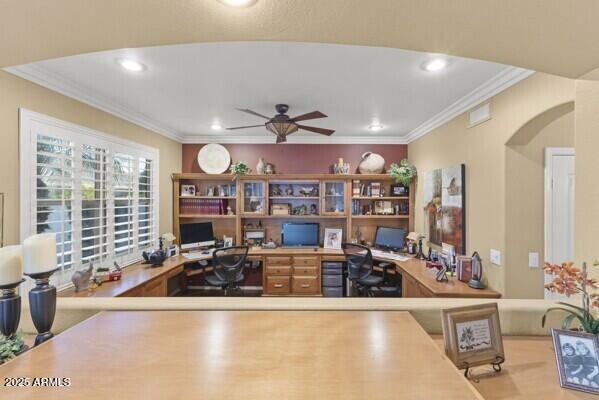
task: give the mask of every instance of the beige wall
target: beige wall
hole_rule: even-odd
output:
[[[584,261],[591,262],[599,258],[599,82],[578,80],[576,84],[576,108],[575,113],[576,135],[576,149],[575,230],[575,250],[576,260],[579,264]],[[594,276],[599,275],[597,268],[594,268]]]
[[[539,252],[541,267],[544,261],[544,149],[548,147],[574,147],[574,103],[572,102],[554,108],[540,115],[521,129],[510,139],[506,148],[506,221],[505,296],[512,298],[544,298],[543,286],[544,276],[542,268],[528,268],[528,252]]]
[[[506,294],[506,214],[506,156],[506,143],[519,129],[536,116],[558,105],[574,101],[574,80],[537,73],[494,97],[491,102],[492,119],[472,128],[467,127],[467,115],[463,114],[421,138],[409,144],[408,155],[411,162],[415,164],[419,171],[416,196],[415,226],[417,230],[423,231],[423,188],[422,179],[426,171],[463,162],[466,166],[466,240],[468,255],[477,249],[481,255],[489,284],[493,288]],[[502,266],[491,265],[489,259],[490,248],[502,251]]]
[[[181,170],[181,144],[84,104],[2,71],[0,71],[0,147],[2,156],[0,158],[0,192],[5,192],[5,244],[14,244],[19,242],[19,202],[18,109],[22,107],[63,120],[159,149],[160,155],[160,232],[172,231],[172,203],[170,174]]]

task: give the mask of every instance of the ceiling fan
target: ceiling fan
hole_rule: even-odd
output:
[[[298,124],[297,122],[307,120],[328,117],[319,111],[315,111],[292,118],[285,114],[289,110],[289,106],[285,104],[278,104],[275,106],[277,113],[275,116],[271,118],[251,110],[247,109],[237,109],[240,111],[254,115],[269,120],[263,124],[257,125],[226,128],[229,130],[241,129],[265,126],[267,130],[273,133],[277,136],[276,143],[286,142],[286,137],[300,129],[317,133],[329,136],[335,132],[334,130],[308,126]]]

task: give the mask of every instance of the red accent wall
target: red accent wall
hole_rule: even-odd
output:
[[[387,168],[393,162],[398,162],[402,159],[407,157],[407,145],[388,144],[247,144],[225,144],[231,155],[232,161],[246,161],[254,173],[260,156],[267,162],[274,163],[276,173],[327,173],[332,172],[332,166],[341,157],[351,165],[352,172],[356,172],[362,154],[368,151],[380,154],[385,158]],[[203,172],[197,162],[197,153],[204,144],[182,144],[182,172]]]

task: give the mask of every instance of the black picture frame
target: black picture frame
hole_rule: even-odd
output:
[[[390,187],[390,196],[397,197],[408,196],[409,194],[409,188],[410,187],[399,184],[391,184]]]
[[[563,388],[575,390],[595,394],[599,394],[599,340],[597,335],[576,331],[556,329],[551,330],[560,385]],[[591,374],[586,374],[587,368],[593,368],[593,362],[597,372],[593,379],[586,378]],[[563,355],[566,348],[571,348],[572,354]],[[586,355],[582,354],[582,349],[583,345],[588,351]],[[592,349],[588,348],[588,344],[592,344]],[[597,387],[592,386],[593,382]],[[577,344],[582,343],[581,347]]]

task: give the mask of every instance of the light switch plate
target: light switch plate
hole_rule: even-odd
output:
[[[499,266],[500,264],[501,266],[501,253],[499,250],[491,249],[490,252],[490,259],[491,263]]]
[[[539,253],[537,252],[529,252],[528,259],[529,257],[528,266],[531,268],[538,268],[539,266]]]

